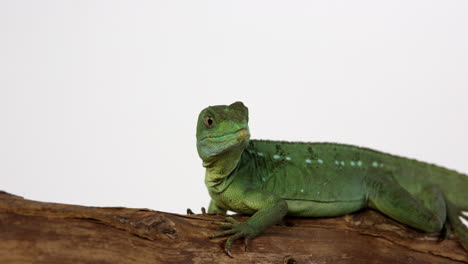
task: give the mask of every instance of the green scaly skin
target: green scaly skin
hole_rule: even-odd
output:
[[[246,244],[286,215],[305,217],[330,217],[343,215],[365,208],[373,208],[402,223],[426,232],[439,232],[448,221],[464,247],[468,248],[468,228],[461,222],[462,211],[468,211],[468,177],[455,171],[434,165],[355,146],[330,143],[309,143],[257,140],[250,140],[248,125],[248,110],[240,101],[229,105],[210,106],[200,112],[197,128],[197,149],[206,170],[205,182],[212,200],[208,212],[225,214],[227,210],[243,214],[253,215],[245,222],[240,222],[228,217],[225,222],[216,222],[228,230],[211,236],[216,237],[229,236],[225,245],[225,252],[231,257],[230,249],[233,241],[244,237]]]

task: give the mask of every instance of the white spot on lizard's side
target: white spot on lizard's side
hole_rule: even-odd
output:
[[[462,211],[462,213],[463,215],[468,216],[468,212],[466,211]]]
[[[335,164],[338,165],[339,165],[339,161],[335,160]]]
[[[291,157],[287,156],[284,158],[289,161],[291,160]]]
[[[258,152],[257,154],[260,156],[264,156],[263,152]]]
[[[379,163],[381,164],[378,166],[382,168],[383,167],[383,163]]]
[[[262,181],[265,182],[266,182],[266,180],[263,176],[262,178]]]
[[[312,160],[308,159],[306,159],[305,162],[308,163],[312,163]]]
[[[325,162],[321,159],[316,160],[321,164],[323,164]]]
[[[350,161],[350,165],[354,167],[355,166],[355,162],[354,161]]]
[[[362,161],[359,160],[357,163],[357,164],[360,168],[363,164]]]
[[[375,161],[372,163],[373,168],[374,167],[378,167],[379,164]]]
[[[345,166],[345,161],[341,161],[341,165],[344,166]]]
[[[280,159],[280,156],[276,154],[272,156],[274,157],[272,158],[276,159]]]
[[[304,189],[301,189],[300,192],[303,193],[304,191]]]

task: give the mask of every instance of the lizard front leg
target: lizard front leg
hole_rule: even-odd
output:
[[[217,233],[210,236],[212,238],[222,237],[230,235],[225,244],[225,251],[231,258],[231,246],[234,241],[243,237],[246,247],[250,240],[262,233],[265,229],[275,224],[285,216],[288,210],[288,207],[286,201],[276,195],[270,193],[252,190],[243,192],[242,197],[243,197],[242,204],[255,212],[250,219],[245,222],[240,222],[230,217],[226,218],[226,222],[214,222],[224,228],[228,228],[228,230],[223,232]]]
[[[215,214],[226,215],[227,209],[220,207],[222,206],[217,205],[215,201],[213,200],[211,200],[208,209],[208,214]]]

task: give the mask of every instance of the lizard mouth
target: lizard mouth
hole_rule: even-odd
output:
[[[227,141],[231,141],[235,139],[240,140],[246,138],[250,136],[249,130],[245,128],[242,128],[232,133],[226,135],[216,136],[209,136],[202,139],[201,142],[204,141],[210,141],[218,143],[226,142]]]

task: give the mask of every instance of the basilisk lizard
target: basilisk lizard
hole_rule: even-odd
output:
[[[365,208],[373,208],[402,223],[426,232],[440,232],[448,221],[464,247],[468,249],[468,229],[459,218],[468,219],[461,211],[468,211],[468,179],[467,175],[435,165],[355,146],[331,143],[311,143],[259,140],[251,140],[248,125],[248,109],[240,101],[229,105],[210,106],[200,112],[197,127],[197,149],[206,169],[205,182],[212,199],[207,213],[218,213],[225,214],[228,210],[243,214],[252,215],[247,221],[241,222],[229,217],[224,222],[215,222],[228,230],[212,235],[211,238],[229,236],[225,244],[225,252],[231,256],[231,245],[236,239],[244,238],[246,244],[286,215],[304,217],[330,217],[344,215]]]

